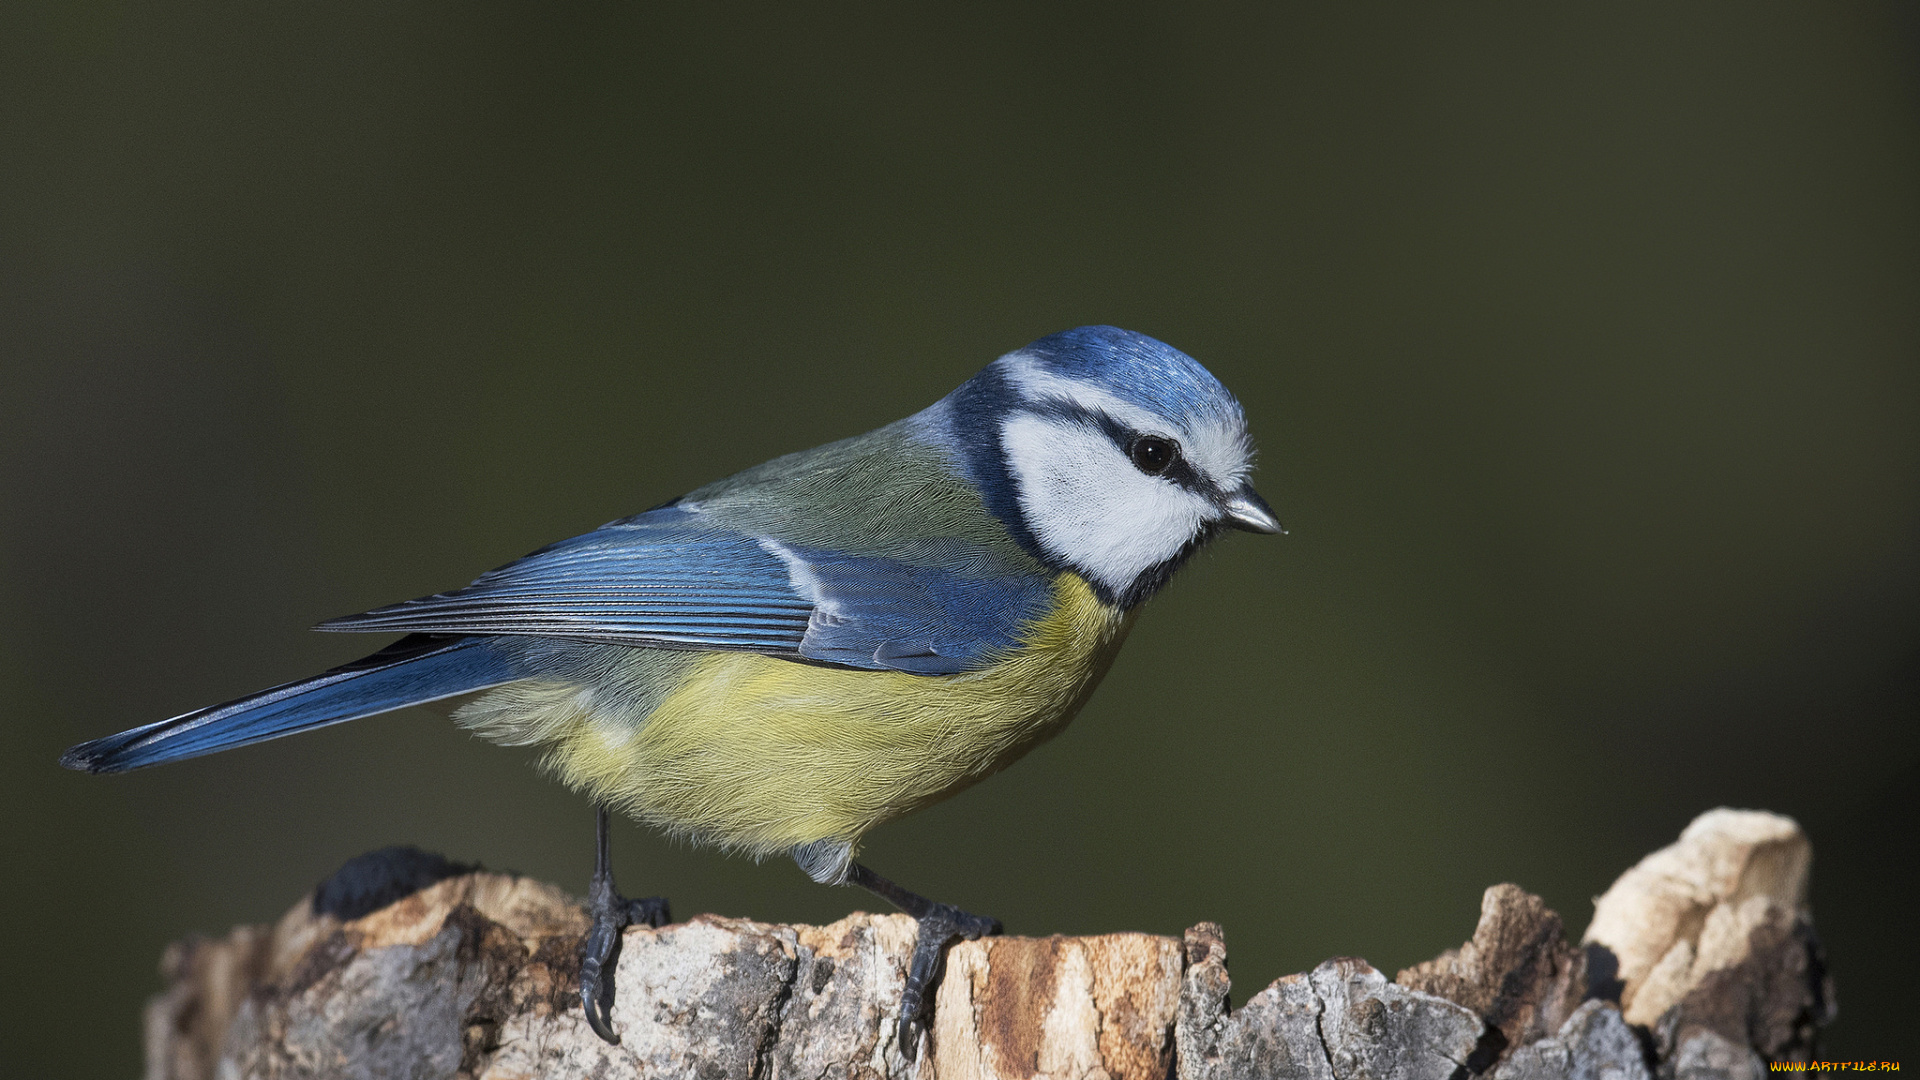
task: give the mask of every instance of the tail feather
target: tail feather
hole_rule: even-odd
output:
[[[369,656],[308,679],[278,686],[231,702],[199,710],[71,747],[59,759],[64,767],[96,773],[116,773],[161,763],[186,759],[498,685],[516,678],[506,662],[478,638],[415,634]]]

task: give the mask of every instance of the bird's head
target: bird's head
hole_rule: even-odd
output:
[[[1225,527],[1268,533],[1285,531],[1247,480],[1253,454],[1240,405],[1221,383],[1192,358],[1153,338],[1113,327],[1089,326],[1054,334],[1001,357],[952,396],[949,430],[990,508],[1043,562],[1079,573],[1110,601],[1128,607],[1149,596],[1192,552]]]

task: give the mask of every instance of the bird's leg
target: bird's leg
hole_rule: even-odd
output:
[[[935,902],[910,891],[856,863],[850,863],[844,881],[862,887],[913,917],[918,923],[917,940],[902,995],[897,1035],[902,1054],[910,1061],[916,1057],[919,1032],[924,1030],[931,1008],[930,991],[943,965],[946,947],[955,942],[999,934],[1002,928],[998,920],[971,914],[950,905]]]
[[[621,1040],[611,1029],[612,981],[608,966],[617,955],[623,929],[636,923],[656,928],[671,921],[666,898],[626,899],[616,891],[611,865],[609,815],[605,806],[597,806],[595,867],[589,888],[587,911],[593,923],[582,944],[583,957],[580,972],[580,998],[589,1027],[604,1041],[617,1045]]]

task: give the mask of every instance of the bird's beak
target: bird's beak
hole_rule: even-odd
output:
[[[1277,519],[1265,500],[1249,485],[1243,484],[1225,500],[1222,506],[1226,514],[1227,522],[1234,528],[1252,532],[1285,535],[1287,530]]]

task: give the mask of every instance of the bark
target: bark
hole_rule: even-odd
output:
[[[774,925],[707,915],[658,929],[628,929],[615,964],[614,1047],[590,1033],[574,996],[585,919],[575,899],[539,881],[463,868],[417,852],[389,851],[356,860],[272,925],[171,945],[161,966],[168,988],[147,1010],[148,1080],[334,1077],[685,1077],[1180,1080],[1470,1080],[1694,1080],[1761,1075],[1767,1059],[1807,1059],[1833,1010],[1832,988],[1805,903],[1810,846],[1792,821],[1768,814],[1719,810],[1698,818],[1677,843],[1642,860],[1601,897],[1582,949],[1567,943],[1559,916],[1513,884],[1489,887],[1471,940],[1390,980],[1361,960],[1340,957],[1275,982],[1232,1009],[1223,930],[1206,922],[1175,939],[1142,934],[985,940],[953,947],[935,999],[935,1019],[914,1063],[890,1039],[915,927],[905,916],[856,914],[828,926]]]

